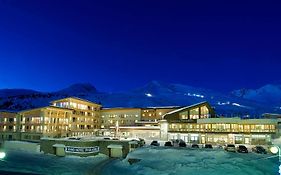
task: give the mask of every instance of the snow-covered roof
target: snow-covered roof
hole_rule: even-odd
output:
[[[77,97],[71,96],[73,97],[67,97],[62,99],[58,99],[50,102],[51,103],[53,103],[66,100],[67,99],[73,99],[86,102],[89,103],[93,103],[100,106],[102,105],[95,103],[97,102],[94,102],[84,99]]]
[[[241,119],[237,117],[232,117],[234,118],[211,118],[197,119],[197,123],[211,123],[209,124],[214,123],[238,123],[242,120]]]
[[[158,126],[119,126],[119,129],[136,129],[137,131],[137,129],[152,130],[158,130],[161,128]],[[109,128],[114,129],[116,128],[112,126],[112,127]]]
[[[54,144],[53,147],[65,148],[64,147],[66,146],[63,144]]]
[[[242,119],[240,122],[240,123],[245,124],[277,124],[278,120],[276,119]]]
[[[154,124],[159,122],[157,121],[138,121],[134,123],[141,124],[152,124],[150,123]]]
[[[118,148],[116,149],[122,149],[124,147],[122,145],[112,144],[111,144],[106,147],[108,148],[112,148],[110,149],[114,148],[112,149],[116,148],[114,149]]]
[[[23,110],[18,112],[19,113],[30,111],[44,109],[51,108],[63,110],[67,110],[72,111],[73,109],[66,108],[54,106],[47,106],[43,107],[35,108]]]

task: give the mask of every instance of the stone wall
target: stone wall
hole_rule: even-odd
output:
[[[99,153],[106,154],[104,155],[109,155],[109,150],[107,147],[107,146],[112,144],[117,145],[122,145],[123,147],[123,157],[127,157],[126,156],[129,152],[129,141],[109,140],[71,140],[53,139],[41,139],[40,144],[41,147],[40,148],[44,153],[55,154],[55,149],[53,146],[53,145],[58,144],[62,144],[66,146],[81,147],[91,147],[98,146],[99,148]],[[96,155],[97,153],[82,154],[76,153],[65,153],[68,155],[72,155],[87,156]]]

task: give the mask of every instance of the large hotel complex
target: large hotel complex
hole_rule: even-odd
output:
[[[74,97],[56,100],[51,102],[50,106],[22,111],[16,113],[7,111],[0,111],[0,139],[5,140],[40,141],[42,137],[56,138],[86,136],[103,136],[143,138],[151,140],[156,139],[162,140],[181,139],[188,143],[217,143],[219,144],[230,143],[241,144],[239,143],[252,144],[269,144],[273,138],[279,136],[278,118],[250,119],[242,119],[237,117],[229,118],[223,118],[216,115],[214,109],[206,102],[195,104],[190,106],[178,107],[171,106],[163,107],[135,108],[104,108],[100,105],[86,100]]]

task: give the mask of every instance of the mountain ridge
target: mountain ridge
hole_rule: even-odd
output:
[[[42,92],[24,89],[14,89],[16,93],[12,93],[11,88],[7,94],[5,90],[6,89],[0,90],[0,109],[5,110],[12,110],[17,111],[50,105],[49,102],[58,99],[74,96],[102,104],[105,107],[131,107],[166,106],[185,106],[204,101],[208,101],[215,109],[218,115],[229,116],[245,116],[249,115],[258,116],[265,112],[270,113],[281,113],[281,108],[278,108],[279,102],[269,104],[257,98],[245,98],[247,93],[256,91],[246,89],[233,91],[228,94],[222,93],[214,90],[179,84],[171,84],[157,81],[153,81],[149,82],[143,86],[129,91],[114,93],[100,92],[91,83],[76,83],[55,92]],[[267,88],[277,90],[274,92],[279,93],[278,88],[271,86],[265,86],[265,89],[261,92],[272,92]],[[23,93],[19,92],[22,90]]]

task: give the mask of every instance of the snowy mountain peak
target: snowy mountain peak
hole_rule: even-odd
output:
[[[73,84],[68,87],[57,92],[58,93],[71,95],[84,94],[96,93],[97,91],[97,90],[92,84],[88,83],[75,83],[77,84]]]
[[[148,83],[142,87],[138,88],[132,91],[134,92],[146,94],[161,94],[169,92],[171,92],[171,91],[168,86],[167,84],[157,81],[153,80],[155,81],[152,81]]]
[[[242,89],[233,91],[232,94],[233,94],[238,97],[241,97],[245,99],[261,102],[268,103],[281,104],[281,85],[277,84],[268,84],[256,89]]]

